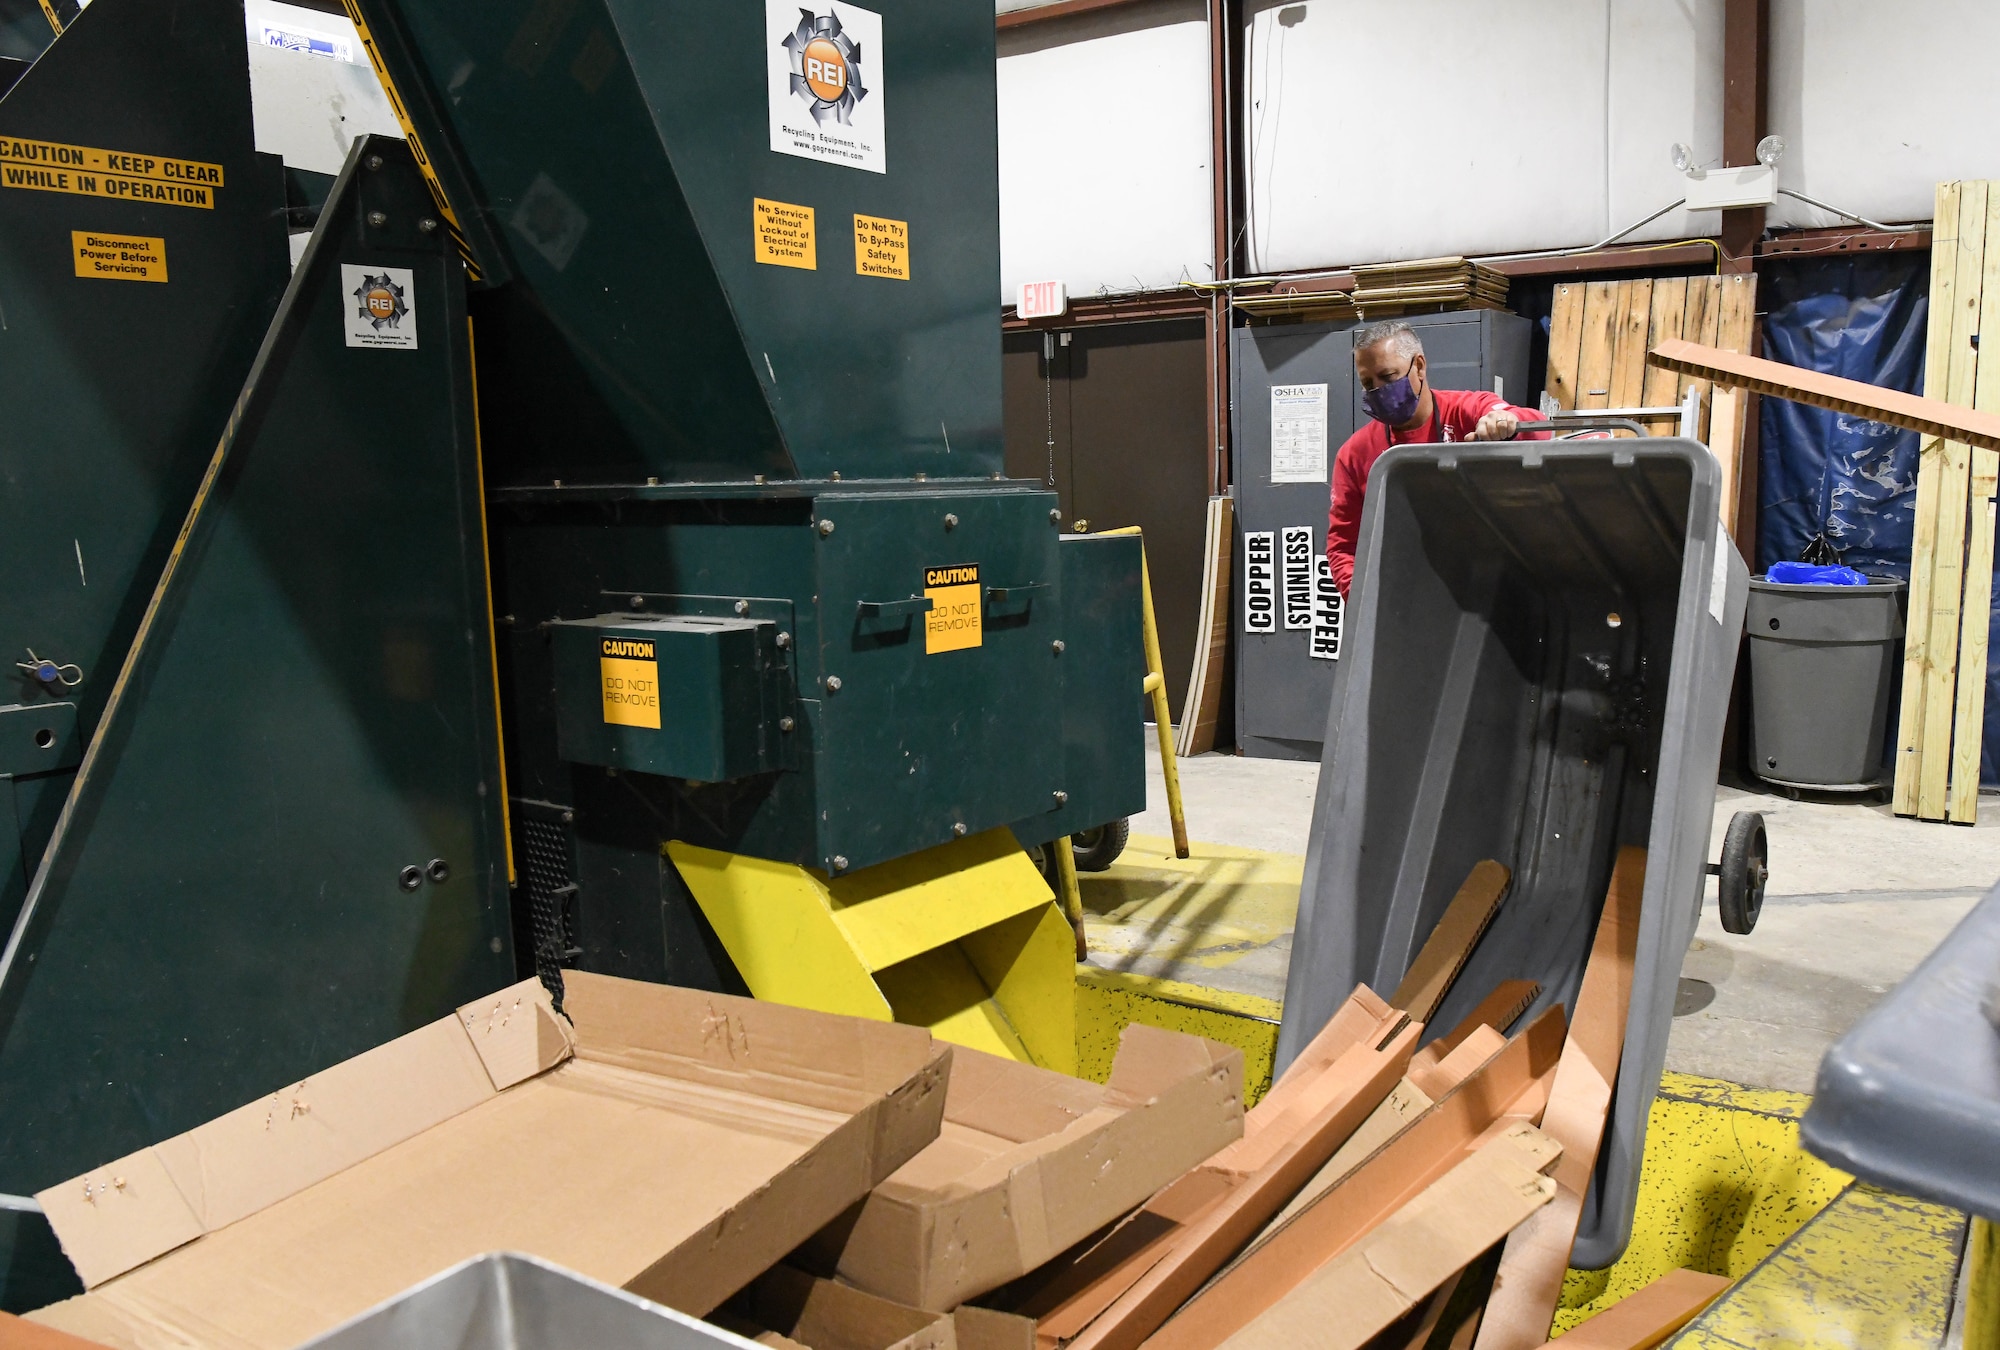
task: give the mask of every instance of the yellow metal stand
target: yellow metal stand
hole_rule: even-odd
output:
[[[1964,1350],[2000,1350],[2000,1231],[1992,1220],[1974,1215],[1971,1222],[1966,1259],[1966,1314],[1963,1339]]]
[[[1084,912],[1071,838],[1063,835],[1049,846],[1054,856],[1059,882],[1059,899],[1075,934],[1075,959],[1079,962],[1089,959]]]
[[[1148,670],[1143,682],[1143,690],[1150,697],[1159,745],[1176,857],[1188,858],[1190,847],[1184,816],[1170,714],[1164,690],[1164,675],[1148,569],[1141,527],[1131,526],[1098,531],[1102,535],[1141,535],[1143,622],[1143,638]]]
[[[1001,828],[832,879],[803,867],[670,842],[664,847],[751,990],[757,998],[818,1010],[925,1026],[947,1041],[1068,1073],[1076,1066],[1074,933],[1041,875],[1007,829]]]

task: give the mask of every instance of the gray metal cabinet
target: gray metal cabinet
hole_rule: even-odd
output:
[[[1238,746],[1246,755],[1301,760],[1320,759],[1337,658],[1316,659],[1311,653],[1314,630],[1274,624],[1265,632],[1248,623],[1245,587],[1250,578],[1244,541],[1267,534],[1280,554],[1285,529],[1309,529],[1314,559],[1324,555],[1330,483],[1272,482],[1272,387],[1326,384],[1328,473],[1339,447],[1366,419],[1352,363],[1352,321],[1243,327],[1234,331],[1232,407],[1237,531],[1233,602]],[[1533,406],[1527,383],[1530,322],[1510,313],[1481,310],[1408,317],[1423,338],[1431,379],[1439,389],[1500,389],[1511,402]]]

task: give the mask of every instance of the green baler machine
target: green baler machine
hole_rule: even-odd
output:
[[[351,11],[412,135],[355,144],[206,469],[159,490],[145,527],[166,570],[90,631],[103,650],[78,701],[100,709],[0,962],[0,1190],[19,1196],[192,1125],[449,1011],[522,970],[592,969],[926,1024],[951,1040],[1073,1068],[1071,929],[1024,851],[1142,807],[1140,542],[1062,534],[1054,494],[1001,473],[993,20],[974,0],[715,7],[625,0],[367,0]],[[0,103],[0,136],[38,71],[122,10],[98,0]],[[9,237],[25,277],[59,241],[54,216]],[[74,481],[19,504],[23,518],[91,486]]]

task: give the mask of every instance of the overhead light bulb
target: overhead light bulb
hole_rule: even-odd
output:
[[[1786,150],[1786,143],[1780,135],[1766,135],[1758,142],[1755,154],[1758,162],[1767,167],[1774,167]]]
[[[1694,161],[1692,148],[1688,144],[1676,142],[1671,146],[1671,161],[1674,168],[1679,172],[1686,174],[1692,169]]]

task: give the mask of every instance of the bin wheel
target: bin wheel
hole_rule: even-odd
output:
[[[1046,844],[1037,843],[1025,846],[1025,850],[1034,866],[1052,890],[1058,890],[1059,886],[1052,848]]]
[[[1753,812],[1739,812],[1732,817],[1724,839],[1718,873],[1718,892],[1721,923],[1726,932],[1739,935],[1751,934],[1759,918],[1769,872],[1767,835],[1763,815]]]
[[[1107,824],[1074,833],[1071,838],[1075,864],[1079,871],[1100,872],[1108,869],[1122,853],[1129,839],[1130,829],[1129,818],[1120,818]]]

